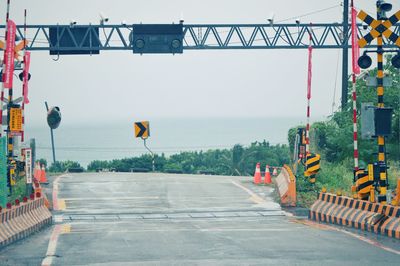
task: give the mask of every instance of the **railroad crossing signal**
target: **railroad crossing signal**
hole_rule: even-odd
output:
[[[147,139],[150,135],[149,121],[142,121],[140,122],[135,122],[134,125],[135,133],[135,137],[138,138]]]
[[[398,46],[400,47],[400,38],[397,34],[390,30],[390,27],[395,24],[400,20],[400,11],[397,12],[385,21],[376,20],[365,12],[361,10],[358,15],[358,18],[365,22],[367,24],[373,28],[369,33],[359,40],[359,46],[362,48],[371,42],[381,34]]]

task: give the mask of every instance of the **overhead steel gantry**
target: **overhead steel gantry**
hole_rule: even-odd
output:
[[[342,70],[342,106],[347,105],[348,91],[348,52],[351,35],[350,24],[340,23],[293,24],[182,24],[183,35],[181,51],[188,50],[225,50],[229,49],[237,50],[272,49],[308,49],[308,33],[312,34],[313,48],[318,49],[343,49]],[[134,47],[131,34],[135,29],[135,25],[104,25],[27,25],[26,29],[29,43],[27,49],[33,51],[48,51],[52,54],[61,54],[65,51],[72,52],[89,52],[95,54],[105,51],[126,50],[133,51]],[[358,24],[358,33],[360,37],[372,29],[366,25]],[[24,35],[24,25],[17,25],[17,37],[22,39]],[[400,24],[396,24],[391,29],[400,36]],[[385,48],[396,47],[389,41],[384,43]],[[79,41],[75,36],[77,29],[81,29]],[[56,30],[57,38],[51,38],[50,32]],[[68,44],[59,42],[65,37],[69,38]],[[344,21],[349,21],[345,16],[348,12],[345,7],[344,14]],[[369,45],[368,48],[373,48],[377,45]],[[1,25],[0,29],[5,27]]]
[[[183,25],[184,40],[183,47],[184,50],[205,50],[213,49],[217,50],[232,49],[307,49],[308,45],[308,35],[311,31],[314,49],[341,49],[350,48],[348,41],[351,36],[350,25],[347,25],[347,32],[343,32],[344,25],[339,23],[333,24],[240,24],[193,24]],[[130,34],[135,26],[128,25],[27,25],[27,34],[29,42],[27,49],[33,51],[69,51],[96,50],[100,51],[115,50],[128,50],[132,51],[133,45],[130,38]],[[69,35],[72,41],[68,47],[64,46],[60,47],[58,42],[52,42],[49,36],[50,28],[58,28],[60,40],[64,35]],[[85,30],[83,39],[79,41],[74,37],[73,29],[84,28]],[[371,29],[364,25],[358,24],[359,33],[360,37]],[[17,25],[17,36],[22,39],[23,37],[24,25]],[[393,32],[400,34],[400,24],[395,24]],[[90,46],[84,45],[88,38],[92,38],[92,43],[97,45]],[[384,43],[385,47],[397,47],[389,41]],[[100,30],[98,37],[93,32]],[[367,47],[376,47],[374,44]],[[0,29],[5,27],[0,25]]]

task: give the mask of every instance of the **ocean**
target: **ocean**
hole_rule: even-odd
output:
[[[169,155],[183,151],[188,151],[230,148],[236,144],[249,145],[253,142],[266,140],[272,144],[287,144],[287,133],[290,128],[305,122],[303,118],[291,118],[176,118],[154,119],[150,121],[150,137],[146,142],[154,153]],[[128,121],[124,123],[108,123],[92,125],[88,124],[66,125],[61,124],[54,132],[56,152],[56,159],[60,161],[70,160],[79,162],[85,168],[92,160],[108,160],[139,156],[147,152],[143,145],[143,140],[134,137],[133,121]],[[52,160],[50,131],[48,127],[37,127],[28,125],[26,129],[27,138],[35,138],[37,149],[37,158],[45,158],[50,164]]]

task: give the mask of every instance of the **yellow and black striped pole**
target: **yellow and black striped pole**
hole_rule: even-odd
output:
[[[378,142],[378,156],[379,178],[379,189],[380,187],[378,198],[378,203],[386,204],[387,200],[386,193],[387,195],[387,184],[385,152],[385,140],[384,136],[377,136]],[[378,66],[377,77],[377,91],[378,101],[377,108],[384,108],[384,93],[383,80],[384,76],[383,69],[383,44],[382,33],[377,38],[377,43],[378,47],[377,54],[377,62]],[[378,11],[379,14],[379,8]]]

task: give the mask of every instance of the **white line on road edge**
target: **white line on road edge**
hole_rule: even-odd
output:
[[[376,241],[370,239],[366,237],[348,231],[344,229],[338,228],[334,226],[326,224],[318,223],[308,220],[302,221],[298,220],[294,222],[297,222],[313,227],[325,228],[343,233],[350,236],[374,246],[395,254],[400,255],[400,251],[398,250],[393,249],[382,244]]]
[[[46,257],[43,260],[41,265],[44,266],[49,266],[52,264],[53,260],[56,255],[57,246],[59,237],[61,234],[70,233],[71,231],[71,225],[69,224],[59,224],[54,226],[54,228],[50,238],[48,248],[46,253]]]
[[[49,241],[48,248],[46,253],[46,257],[43,260],[41,265],[44,266],[50,266],[52,263],[53,259],[56,254],[56,249],[58,240],[61,230],[62,225],[55,225],[55,228],[54,228],[51,236]]]
[[[53,202],[53,210],[60,210],[58,195],[59,188],[58,183],[59,183],[59,179],[65,177],[69,175],[65,174],[63,175],[57,176],[53,182],[52,200]],[[62,207],[61,210],[65,209],[65,201],[61,202]]]
[[[265,203],[266,201],[262,198],[256,194],[252,191],[238,183],[232,180],[231,179],[231,183],[245,191],[251,196],[250,200],[251,200],[255,203],[259,204],[261,203]]]

